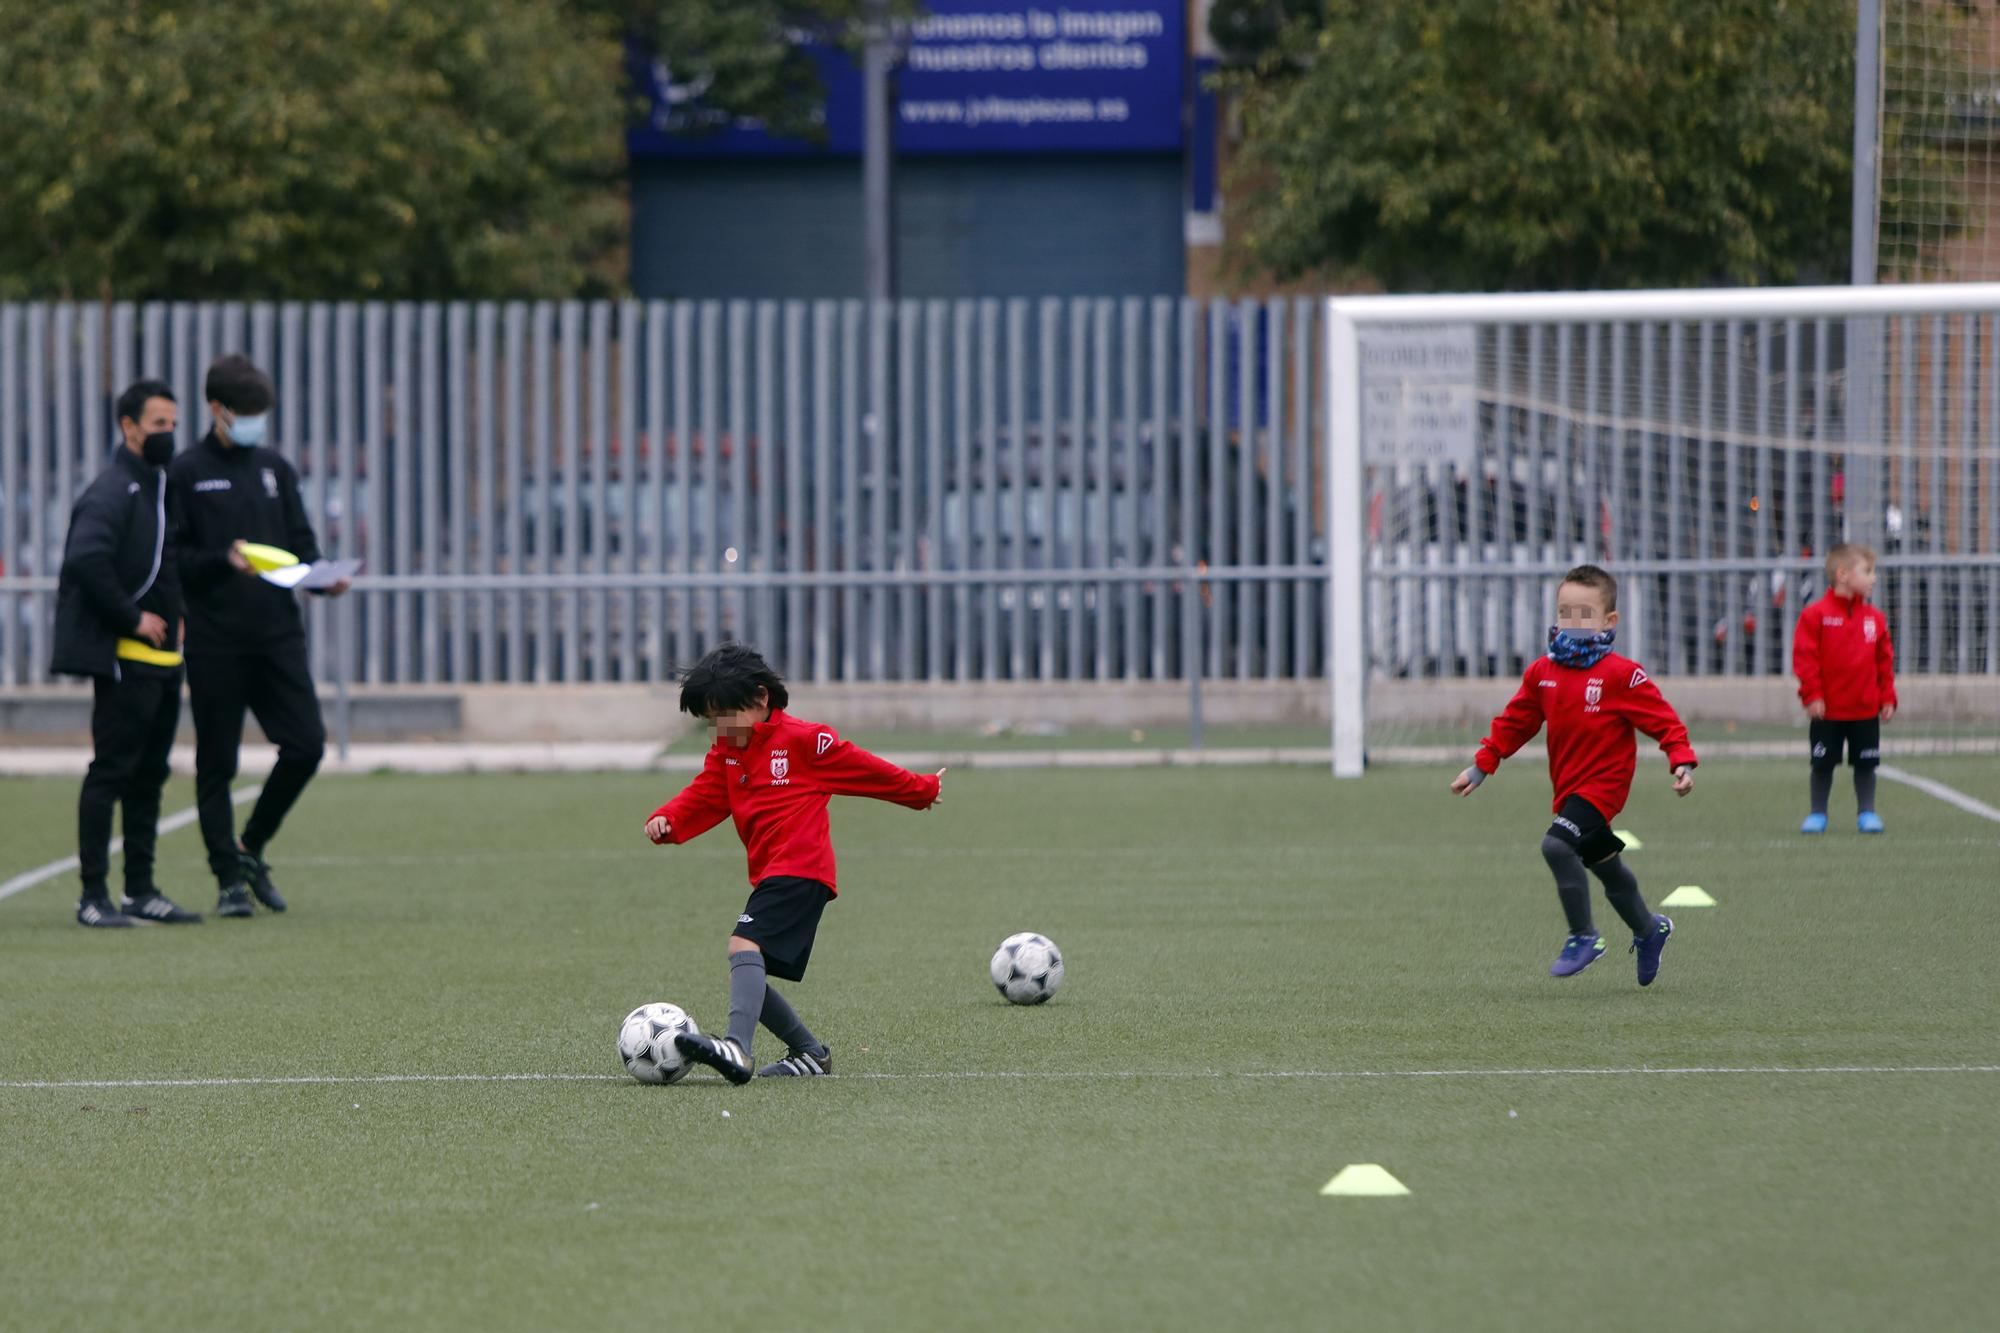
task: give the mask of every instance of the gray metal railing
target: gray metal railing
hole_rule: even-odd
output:
[[[112,447],[114,395],[139,376],[163,377],[179,395],[183,449],[204,429],[201,377],[214,356],[240,349],[271,371],[280,389],[271,439],[295,464],[324,550],[368,562],[337,635],[324,600],[308,601],[316,673],[370,683],[657,681],[727,635],[759,644],[790,672],[813,680],[1009,680],[1306,677],[1324,674],[1325,592],[1316,302],[1047,300],[894,303],[667,303],[0,306],[0,685],[45,679],[57,571],[70,503]]]

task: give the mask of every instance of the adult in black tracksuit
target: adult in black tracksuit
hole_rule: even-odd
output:
[[[242,356],[227,356],[208,369],[205,391],[214,425],[197,445],[177,458],[168,473],[176,515],[175,544],[187,601],[187,674],[196,734],[196,802],[211,869],[219,884],[218,916],[250,917],[252,895],[272,912],[286,910],[261,854],[321,762],[326,735],[307,661],[304,625],[295,594],[260,579],[240,548],[246,542],[277,546],[310,563],[320,557],[319,547],[301,501],[294,467],[262,443],[275,392],[269,377]],[[278,750],[277,760],[238,842],[231,800],[246,706]]]
[[[165,467],[172,455],[177,408],[170,388],[158,381],[139,381],[119,396],[116,411],[122,439],[109,464],[82,493],[72,511],[58,587],[52,671],[91,678],[94,690],[92,725],[94,752],[79,798],[78,845],[83,889],[76,920],[88,927],[127,927],[138,921],[198,923],[199,915],[183,911],[157,889],[153,875],[158,812],[179,716],[181,673],[178,643],[182,606],[172,553],[168,548],[169,506]],[[109,846],[114,806],[123,806],[125,894],[121,907],[112,905],[108,890]]]

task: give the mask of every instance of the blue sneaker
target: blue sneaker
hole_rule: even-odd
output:
[[[1605,942],[1601,936],[1593,932],[1589,934],[1574,934],[1569,936],[1562,951],[1548,971],[1551,977],[1568,977],[1578,973],[1601,956],[1605,949]]]
[[[1671,919],[1664,915],[1656,915],[1654,929],[1644,937],[1635,936],[1629,950],[1637,954],[1637,980],[1641,987],[1649,986],[1658,974],[1662,952],[1674,929]]]
[[[1885,831],[1885,826],[1880,816],[1875,811],[1865,811],[1859,813],[1857,817],[1857,828],[1860,833],[1867,834],[1878,834]]]
[[[1801,834],[1811,835],[1824,834],[1828,826],[1828,816],[1824,813],[1811,813],[1805,819],[1800,828]]]

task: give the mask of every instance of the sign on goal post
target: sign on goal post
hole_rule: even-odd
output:
[[[1357,777],[1371,759],[1469,752],[1466,717],[1495,710],[1527,663],[1543,651],[1555,583],[1576,563],[1602,564],[1620,579],[1621,644],[1663,676],[1738,679],[1765,693],[1790,677],[1790,634],[1801,608],[1824,591],[1827,550],[1860,541],[1879,552],[1877,602],[1895,634],[1900,674],[1935,682],[1940,700],[1972,699],[1982,685],[2000,700],[2000,283],[1937,286],[1334,298],[1326,304],[1330,670],[1334,774]],[[1947,746],[1978,712],[1971,704],[1938,706],[1927,740]]]

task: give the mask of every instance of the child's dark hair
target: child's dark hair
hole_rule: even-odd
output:
[[[233,414],[254,415],[268,411],[275,401],[275,388],[269,376],[246,357],[239,354],[230,354],[220,358],[209,367],[205,380],[204,391],[206,400],[219,403]]]
[[[1580,585],[1600,591],[1604,599],[1604,610],[1608,613],[1617,610],[1617,581],[1614,576],[1599,566],[1585,564],[1573,568],[1564,575],[1560,583]]]
[[[680,710],[692,716],[704,718],[756,706],[760,690],[772,710],[787,708],[789,695],[781,678],[752,647],[731,642],[711,650],[694,666],[681,673]]]

